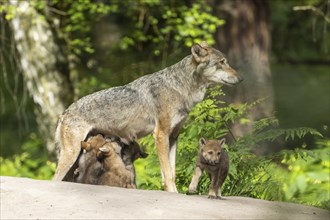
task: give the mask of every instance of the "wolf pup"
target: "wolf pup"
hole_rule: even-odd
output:
[[[98,185],[104,185],[120,187],[129,188],[136,188],[134,182],[132,182],[132,171],[127,169],[120,155],[117,151],[120,147],[117,142],[110,142],[106,141],[102,135],[97,135],[92,137],[87,141],[82,141],[81,145],[83,152],[79,159],[77,171],[76,169],[75,174],[75,182],[82,183]]]
[[[134,141],[129,145],[124,144],[122,145],[121,154],[122,159],[125,165],[127,170],[129,170],[131,173],[131,181],[134,185],[136,189],[136,173],[134,165],[134,161],[140,158],[145,158],[149,155],[148,154],[141,150],[141,148],[138,143]]]
[[[145,158],[149,155],[143,151],[140,146],[136,141],[133,141],[128,145],[122,142],[121,142],[120,138],[116,137],[106,137],[106,141],[111,142],[117,142],[120,146],[121,147],[119,151],[117,151],[119,155],[120,154],[123,161],[127,169],[131,171],[131,179],[135,186],[136,182],[136,173],[134,165],[134,161],[140,158]]]
[[[193,175],[192,180],[189,186],[189,193],[193,193],[196,191],[199,179],[203,172],[204,169],[209,176],[211,181],[209,191],[208,198],[214,199],[216,198],[221,199],[221,189],[222,185],[226,178],[228,174],[229,168],[229,162],[228,155],[222,146],[226,143],[224,138],[219,141],[217,140],[206,140],[202,137],[199,141],[200,147],[197,158],[197,162],[195,170]]]
[[[120,137],[122,142],[128,143],[153,132],[162,173],[164,190],[177,193],[175,182],[175,170],[176,144],[179,133],[186,119],[189,112],[197,103],[202,101],[206,92],[206,88],[218,84],[234,85],[242,81],[235,70],[230,67],[224,55],[219,51],[208,46],[206,41],[192,46],[190,55],[184,58],[179,62],[155,73],[141,77],[126,85],[103,90],[83,97],[71,105],[59,118],[55,136],[56,145],[59,150],[59,157],[56,171],[53,179],[60,181],[70,181],[71,175],[67,175],[74,171],[80,151],[80,140],[85,140],[91,131],[110,136]]]

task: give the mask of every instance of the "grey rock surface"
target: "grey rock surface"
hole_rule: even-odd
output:
[[[127,189],[104,186],[89,185],[65,182],[59,182],[2,176],[0,185],[1,187],[1,219],[330,219],[330,211],[307,206],[289,203],[279,202],[274,202],[242,197],[225,197],[225,200],[211,200],[204,196],[191,196],[160,191],[140,190]]]

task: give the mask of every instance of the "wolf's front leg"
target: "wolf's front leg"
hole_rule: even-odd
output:
[[[160,126],[156,126],[156,128],[154,132],[154,137],[156,144],[158,156],[164,180],[164,187],[165,191],[172,192],[177,192],[177,190],[175,184],[175,180],[173,177],[173,175],[169,157],[169,136],[167,132],[160,128]]]
[[[189,193],[195,193],[197,189],[198,183],[203,171],[198,165],[195,169],[194,174],[192,178],[191,182],[189,186]]]

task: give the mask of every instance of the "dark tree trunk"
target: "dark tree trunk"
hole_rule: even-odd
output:
[[[272,81],[269,60],[270,38],[270,15],[269,2],[265,0],[220,0],[215,2],[214,13],[225,20],[226,24],[217,30],[216,37],[217,47],[226,54],[231,65],[235,67],[238,72],[243,76],[244,80],[239,86],[230,88],[226,87],[224,90],[227,95],[226,98],[229,103],[237,103],[253,102],[259,99],[265,99],[262,103],[258,105],[250,112],[248,116],[250,120],[257,120],[261,118],[271,116],[273,112],[273,94]],[[242,125],[237,123],[233,125],[232,130],[236,136],[241,136],[251,130],[251,125]]]

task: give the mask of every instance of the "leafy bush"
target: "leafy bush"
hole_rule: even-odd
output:
[[[199,0],[195,1],[188,7],[184,1],[176,1],[142,0],[134,4],[128,1],[121,1],[118,8],[124,8],[128,11],[126,14],[128,21],[132,22],[127,29],[126,36],[121,40],[120,47],[125,50],[131,47],[136,47],[141,50],[143,44],[151,44],[155,46],[154,55],[161,55],[160,47],[163,52],[162,56],[167,56],[169,44],[170,42],[176,45],[184,45],[191,47],[195,41],[199,43],[202,39],[207,41],[211,45],[216,44],[213,35],[218,27],[224,24],[225,22],[212,14],[212,8],[203,1]]]
[[[303,149],[298,149],[294,151],[283,151],[270,157],[258,157],[252,153],[251,149],[267,141],[273,141],[279,138],[290,139],[301,138],[308,134],[321,138],[321,134],[314,129],[309,128],[283,129],[277,128],[278,122],[276,118],[270,117],[252,123],[252,132],[238,139],[233,143],[225,146],[230,158],[230,168],[228,177],[223,186],[223,195],[238,196],[246,196],[263,199],[282,201],[290,201],[322,207],[329,207],[329,176],[325,175],[329,173],[329,157],[328,148],[321,144],[320,150],[310,151]],[[229,133],[228,124],[236,120],[247,122],[243,120],[246,113],[261,101],[250,104],[245,104],[238,106],[228,105],[218,100],[223,94],[218,86],[208,92],[207,98],[196,106],[190,113],[187,121],[179,137],[177,153],[176,182],[179,192],[186,193],[194,170],[198,147],[198,141],[201,136],[210,139],[219,139]],[[148,148],[149,157],[136,163],[138,176],[137,183],[139,188],[150,189],[161,189],[159,165],[152,135],[142,139],[140,143]],[[199,194],[207,194],[210,182],[207,175],[203,175],[199,183],[198,190]],[[299,172],[292,167],[300,167]],[[318,143],[329,143],[324,140]]]
[[[330,209],[330,179],[329,175],[330,167],[330,140],[320,139],[317,143],[317,149],[312,151],[303,149],[297,149],[293,151],[286,151],[280,152],[282,160],[280,166],[277,167],[275,179],[276,178],[283,183],[282,187],[284,192],[285,201],[291,201]]]
[[[10,158],[6,158],[0,157],[0,175],[9,176],[23,177],[27,177],[35,179],[51,179],[54,174],[56,165],[52,162],[47,159],[47,154],[40,138],[38,138],[36,134],[30,134],[30,138],[24,145],[23,143],[22,149],[23,153],[15,155]]]

